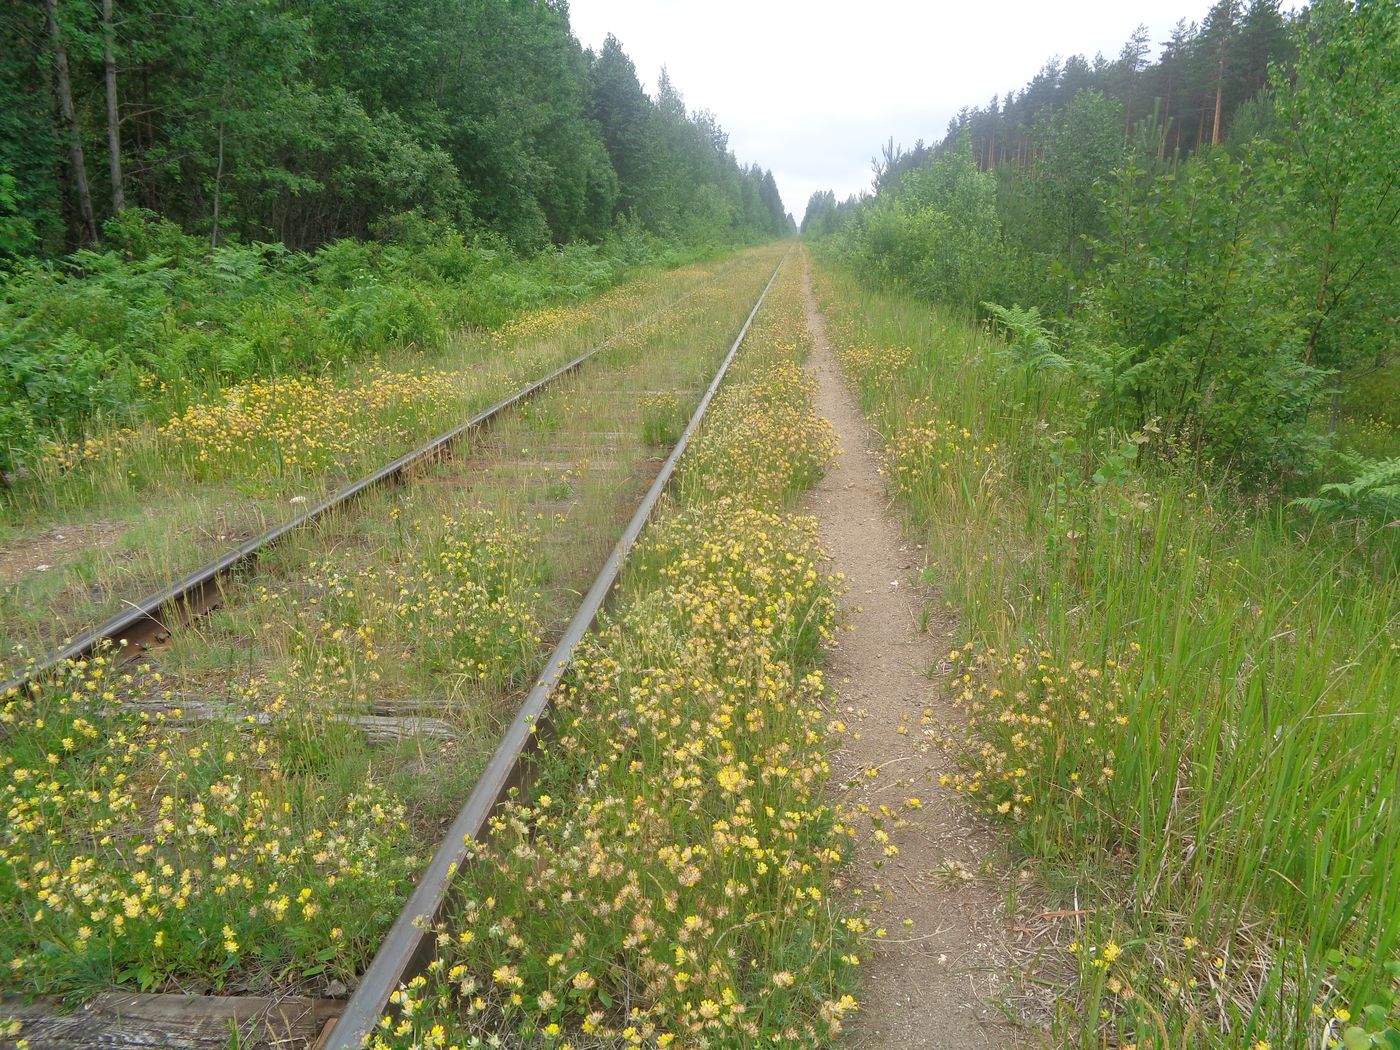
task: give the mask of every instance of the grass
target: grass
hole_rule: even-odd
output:
[[[1027,853],[1042,859],[1047,879],[1091,913],[1069,951],[1081,977],[1061,1002],[1056,1046],[1307,1048],[1396,1044],[1400,966],[1400,814],[1400,757],[1393,732],[1400,715],[1400,553],[1395,530],[1355,521],[1328,524],[1162,467],[1152,455],[1157,434],[1085,433],[1076,392],[1049,375],[1015,366],[988,335],[958,318],[824,270],[819,287],[836,348],[887,448],[889,474],[900,505],[930,550],[927,576],[961,612],[966,636],[951,689],[970,715],[957,788],[1005,822]]]
[[[1392,360],[1385,366],[1350,384],[1340,403],[1336,442],[1339,447],[1373,458],[1384,458],[1400,455],[1400,358]]]
[[[549,637],[561,627],[654,470],[656,450],[646,439],[644,400],[661,390],[692,407],[778,257],[772,248],[741,254],[676,310],[655,315],[614,342],[595,365],[560,385],[450,459],[424,467],[414,484],[375,492],[348,514],[333,515],[264,558],[227,593],[225,606],[136,669],[104,656],[72,666],[64,682],[3,700],[0,791],[9,819],[0,837],[0,956],[8,962],[0,988],[79,997],[108,986],[236,993],[318,989],[361,971],[408,891],[412,878],[491,749],[520,689],[539,670]]]
[[[836,618],[833,582],[821,573],[813,519],[792,512],[796,498],[819,476],[833,451],[829,430],[812,414],[809,379],[798,365],[805,343],[799,266],[789,263],[772,292],[665,505],[631,559],[607,622],[591,633],[554,702],[555,737],[537,755],[530,792],[504,806],[459,878],[430,971],[401,990],[373,1045],[380,1048],[501,1046],[830,1046],[856,1003],[850,996],[859,948],[833,894],[849,835],[822,797],[831,745],[818,659]]]
[[[647,328],[732,271],[732,258],[642,278],[586,303],[548,308],[521,316],[493,332],[463,333],[437,355],[404,350],[331,377],[275,377],[242,383],[204,398],[162,423],[100,434],[35,466],[26,482],[10,490],[0,512],[0,664],[15,669],[32,653],[38,653],[117,612],[121,602],[146,593],[297,512],[304,505],[438,433],[604,339]]]

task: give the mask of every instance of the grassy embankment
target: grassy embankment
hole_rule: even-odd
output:
[[[119,610],[122,601],[141,595],[300,510],[302,506],[440,432],[604,339],[648,324],[733,268],[733,258],[640,277],[586,302],[548,307],[522,314],[490,330],[440,331],[428,345],[384,338],[372,363],[353,358],[320,370],[265,375],[221,388],[216,374],[188,376],[188,397],[147,405],[144,423],[104,430],[96,423],[82,445],[51,449],[36,460],[0,503],[0,668],[22,665],[25,651],[38,652]]]
[[[836,625],[833,586],[820,570],[814,521],[793,511],[796,500],[817,478],[833,452],[830,433],[811,411],[810,380],[798,365],[807,345],[796,256],[779,279],[663,510],[634,554],[607,622],[589,637],[555,704],[556,736],[541,751],[532,792],[507,806],[458,879],[455,910],[441,925],[439,962],[396,997],[400,1014],[385,1020],[377,1047],[479,1046],[501,1037],[534,1045],[700,1047],[830,1045],[855,1003],[849,996],[858,947],[832,893],[850,836],[821,797],[831,745],[817,664],[822,640]]]
[[[0,989],[79,994],[107,986],[227,991],[317,990],[330,978],[351,979],[363,967],[406,894],[410,881],[497,740],[498,727],[544,659],[546,643],[566,619],[719,361],[782,251],[770,247],[743,254],[679,308],[618,339],[593,366],[513,416],[466,453],[427,468],[414,484],[371,494],[349,514],[333,516],[269,555],[210,619],[183,633],[146,668],[131,671],[99,658],[74,666],[60,683],[4,700],[0,716],[0,796],[9,818],[0,839]]]
[[[1057,1046],[1360,1048],[1400,1026],[1396,997],[1400,961],[1400,754],[1393,731],[1400,718],[1400,576],[1396,529],[1358,521],[1330,524],[1165,468],[1146,455],[1157,435],[1084,433],[1076,391],[1050,373],[1028,371],[972,325],[911,300],[870,290],[825,269],[819,287],[838,354],[888,447],[888,475],[911,527],[929,542],[928,578],[960,612],[966,636],[951,687],[971,718],[957,787],[989,812],[1001,815],[1027,852],[1043,860],[1048,888],[1087,913],[1071,951],[1081,977],[1060,1011]]]

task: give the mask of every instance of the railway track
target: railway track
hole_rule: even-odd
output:
[[[491,813],[524,778],[529,759],[548,723],[550,697],[614,587],[629,552],[649,520],[735,358],[787,256],[783,256],[768,279],[683,429],[563,632],[411,894],[348,1001],[294,997],[276,999],[230,996],[135,995],[113,992],[98,997],[78,1014],[59,1017],[41,1007],[9,1013],[26,1016],[26,1037],[35,1049],[64,1050],[97,1042],[109,1046],[167,1046],[175,1050],[204,1050],[223,1032],[254,1029],[268,1037],[252,1046],[305,1046],[320,1050],[360,1048],[390,1007],[392,993],[430,963],[434,947],[426,931],[441,914],[466,851],[465,842],[485,838]],[[236,548],[69,644],[17,681],[0,688],[23,687],[59,665],[114,642],[140,647],[177,617],[196,615],[218,604],[224,577],[275,543],[373,488],[400,478],[471,433],[575,371],[607,346],[604,342],[451,430],[354,483],[284,524]]]
[[[359,1050],[388,1008],[392,993],[429,963],[432,950],[431,927],[447,899],[451,883],[467,852],[466,842],[482,840],[490,816],[512,787],[521,783],[525,763],[547,726],[549,697],[569,667],[575,651],[594,622],[618,578],[628,553],[642,532],[724,378],[782,266],[781,260],[758,298],[686,426],[578,608],[471,793],[455,819],[339,1019],[333,1022],[325,1050]]]
[[[209,612],[221,604],[224,581],[234,572],[246,567],[275,545],[330,514],[347,507],[371,490],[402,480],[415,469],[443,456],[464,438],[477,433],[584,366],[635,328],[652,322],[648,319],[629,325],[541,377],[482,410],[460,424],[422,444],[301,511],[293,517],[245,541],[158,590],[127,604],[122,611],[44,655],[11,679],[0,682],[0,697],[28,688],[66,665],[110,646],[138,656],[166,638],[177,624]],[[670,302],[660,316],[667,316],[719,278],[715,277]]]

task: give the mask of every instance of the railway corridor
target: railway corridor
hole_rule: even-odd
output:
[[[993,1013],[1011,975],[991,837],[940,788],[929,742],[944,712],[921,677],[947,640],[917,629],[912,557],[888,511],[864,423],[844,389],[813,301],[804,254],[779,245],[742,254],[659,313],[461,443],[309,524],[220,580],[218,599],[134,663],[102,650],[6,697],[4,791],[12,818],[3,847],[11,985],[41,997],[0,1006],[31,1050],[159,1046],[204,1050],[228,1046],[328,1050],[522,1046],[1010,1046],[1016,1034]]]

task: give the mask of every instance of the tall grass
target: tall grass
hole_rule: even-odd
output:
[[[1011,359],[997,341],[965,321],[826,271],[819,286],[839,352],[888,448],[891,476],[913,527],[929,536],[929,577],[961,610],[967,635],[952,688],[971,715],[959,788],[1009,821],[1026,849],[1072,881],[1096,925],[1074,946],[1084,980],[1062,1011],[1062,1042],[1086,1046],[1306,1048],[1394,1039],[1400,952],[1400,745],[1400,530],[1356,522],[1325,525],[1171,468],[1157,433],[1090,432],[1075,389]]]
[[[271,242],[211,247],[149,212],[133,208],[107,223],[102,248],[84,249],[57,261],[37,260],[0,269],[0,491],[43,460],[46,445],[102,438],[112,428],[163,418],[234,383],[275,375],[336,373],[356,361],[410,348],[422,352],[441,351],[462,328],[496,328],[525,311],[594,297],[643,267],[673,266],[714,252],[689,251],[637,233],[621,233],[602,246],[575,244],[523,257],[488,239],[467,240],[455,229],[409,215],[394,223],[383,241],[340,240],[305,254]]]

